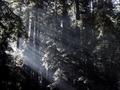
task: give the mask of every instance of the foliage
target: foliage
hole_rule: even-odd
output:
[[[25,50],[25,54],[32,63],[33,59],[35,64],[39,66],[39,69],[43,65],[46,70],[47,71],[42,74],[43,71],[39,72],[44,76],[45,73],[47,78],[51,83],[48,87],[52,88],[57,87],[62,90],[73,90],[71,89],[80,90],[78,89],[85,90],[119,90],[119,74],[120,64],[119,66],[120,38],[119,34],[120,32],[119,21],[120,17],[119,10],[117,6],[113,0],[50,0],[52,1],[46,0],[26,0],[18,1],[20,0],[15,0],[13,3],[17,2],[16,9],[14,7],[13,10],[18,10],[20,14],[19,14],[22,20],[12,12],[4,2],[1,2],[0,10],[2,11],[0,19],[1,33],[0,35],[1,49],[5,48],[4,51],[8,46],[8,41],[12,40],[21,34],[23,34],[22,27],[22,21],[25,25],[25,29],[28,34],[28,39]],[[33,57],[30,56],[33,55]]]
[[[21,21],[20,17],[14,14],[11,9],[7,6],[6,2],[2,1],[0,3],[0,11],[1,9],[0,18],[0,49],[4,51],[8,48],[8,43],[12,41],[12,42],[18,39],[19,36],[20,38],[21,34],[24,34],[23,31],[22,21]]]

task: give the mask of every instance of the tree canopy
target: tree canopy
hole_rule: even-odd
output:
[[[120,52],[120,27],[119,23],[120,15],[120,0],[9,0],[2,0],[0,3],[0,54],[6,52],[4,51],[9,50],[9,43],[14,41],[18,41],[18,49],[24,49],[24,55],[23,62],[39,74],[40,74],[41,78],[47,79],[49,83],[44,86],[52,89],[56,89],[55,87],[61,90],[119,90],[120,86],[119,87],[120,82],[119,79],[120,70],[119,72],[120,66],[119,56]],[[20,44],[26,41],[21,36],[25,34],[26,31],[28,38],[24,45]],[[40,76],[38,75],[36,78]],[[5,56],[1,57],[4,58]]]

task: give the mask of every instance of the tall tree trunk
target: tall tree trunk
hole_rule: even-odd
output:
[[[80,12],[79,5],[80,1],[79,0],[75,0],[76,8],[76,19],[79,20],[80,20]]]

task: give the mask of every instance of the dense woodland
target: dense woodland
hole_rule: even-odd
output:
[[[120,90],[120,29],[120,0],[0,0],[0,90]]]

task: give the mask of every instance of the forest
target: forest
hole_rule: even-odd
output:
[[[0,0],[0,90],[120,90],[120,28],[120,0]]]

